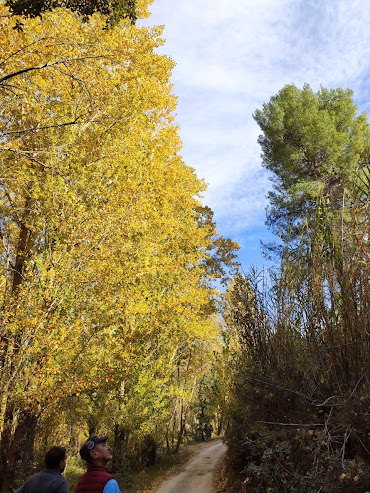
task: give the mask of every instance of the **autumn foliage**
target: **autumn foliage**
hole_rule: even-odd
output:
[[[234,244],[217,237],[211,211],[203,207],[199,199],[205,186],[180,157],[181,143],[173,120],[176,103],[169,80],[174,62],[155,51],[162,44],[160,28],[138,28],[125,19],[108,31],[104,16],[96,14],[86,23],[75,13],[61,9],[27,21],[21,33],[14,29],[6,7],[0,4],[0,143],[1,273],[0,373],[1,491],[8,492],[16,477],[19,482],[38,464],[47,446],[59,441],[68,444],[71,457],[76,456],[80,444],[89,432],[109,431],[115,444],[115,468],[119,468],[125,452],[145,464],[145,452],[152,443],[175,445],[182,441],[190,403],[197,392],[197,383],[208,363],[203,354],[210,352],[218,330],[215,320],[215,292],[210,281],[223,274],[222,263],[232,265]],[[148,1],[136,1],[137,16],[146,16]]]

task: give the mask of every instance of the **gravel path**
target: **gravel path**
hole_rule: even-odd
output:
[[[157,493],[210,493],[211,491],[214,469],[217,463],[226,451],[227,447],[220,439],[203,449],[181,469],[179,473],[166,481],[158,488]]]

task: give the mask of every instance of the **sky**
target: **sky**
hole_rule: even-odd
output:
[[[257,140],[260,131],[252,115],[286,84],[293,83],[301,89],[306,82],[316,91],[322,86],[329,88],[352,88],[359,112],[370,111],[370,2],[365,0],[224,0],[155,0],[150,8],[152,16],[140,24],[151,25],[164,25],[165,44],[160,50],[176,62],[171,81],[174,85],[173,91],[178,98],[176,118],[183,144],[182,155],[187,165],[195,169],[198,176],[206,181],[208,187],[203,200],[213,211],[219,234],[238,242],[240,246],[239,259],[245,271],[252,267],[262,267],[265,263],[259,244],[275,239],[265,225],[266,195],[271,186],[267,171],[262,167],[261,152]]]

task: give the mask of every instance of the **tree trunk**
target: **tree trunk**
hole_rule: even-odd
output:
[[[177,438],[177,441],[175,449],[175,453],[177,453],[178,452],[183,439],[184,431],[185,427],[184,410],[184,405],[183,400],[181,404],[180,421],[180,426]]]
[[[15,478],[24,479],[32,472],[35,432],[38,417],[29,410],[19,410],[15,409],[9,394],[9,383],[1,389],[3,393],[1,401],[0,427],[1,431],[0,450],[0,493],[7,493],[12,490]],[[25,201],[24,209],[16,249],[16,257],[13,269],[13,276],[11,296],[15,305],[17,297],[18,290],[23,278],[25,263],[29,255],[31,247],[31,231],[27,225],[27,220],[30,216],[31,204],[31,199],[28,195]],[[14,368],[14,358],[16,354],[14,347],[17,347],[17,337],[7,343],[6,357],[2,365],[6,377],[10,376]]]
[[[220,436],[223,430],[223,419],[222,415],[221,415],[218,420],[217,427],[217,436]]]
[[[114,447],[112,465],[112,471],[115,473],[119,473],[123,469],[125,442],[127,442],[127,436],[125,428],[122,425],[116,424],[114,428]]]
[[[24,480],[32,473],[34,465],[34,444],[38,417],[29,410],[17,412],[12,408],[8,407],[4,429],[2,436],[2,445],[0,455],[0,493],[7,493],[13,489],[15,485],[15,480]],[[18,422],[17,426],[14,422]]]
[[[19,241],[17,251],[16,262],[15,260],[13,279],[12,291],[15,292],[22,281],[22,277],[28,248],[27,248],[29,243],[30,233],[29,229],[23,224],[22,225],[20,231]]]
[[[12,301],[15,307],[16,303],[18,289],[22,281],[25,263],[31,247],[31,230],[25,225],[30,214],[31,198],[27,197],[25,202],[22,221],[20,225],[20,229],[16,247],[16,257],[14,266],[12,266],[12,271],[13,279],[10,294]],[[1,446],[1,439],[6,418],[6,412],[9,393],[9,388],[10,380],[12,376],[14,367],[14,356],[16,352],[17,342],[17,337],[8,339],[0,340],[3,346],[2,357],[0,364],[1,371],[0,388],[0,448]],[[7,320],[3,322],[5,324],[10,321]]]
[[[96,424],[96,420],[94,416],[90,416],[88,419],[88,423],[89,437],[95,434]]]
[[[146,435],[143,440],[141,447],[140,459],[141,465],[145,468],[154,465],[156,461],[157,444],[151,435]]]

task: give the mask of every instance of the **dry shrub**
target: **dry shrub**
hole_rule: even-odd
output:
[[[368,232],[369,216],[367,210],[352,209],[345,221],[320,212],[320,222],[316,217],[309,225],[309,235],[304,237],[299,245],[293,248],[288,245],[283,253],[280,270],[265,285],[270,285],[269,293],[260,289],[261,282],[255,275],[236,277],[226,296],[225,321],[231,332],[237,333],[241,350],[233,371],[234,399],[230,409],[230,428],[227,438],[229,446],[228,465],[230,471],[227,492],[318,492],[322,493],[347,492],[363,492],[370,489],[370,396],[369,375],[370,349],[369,264]]]

